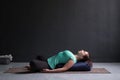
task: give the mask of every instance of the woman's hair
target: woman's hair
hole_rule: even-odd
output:
[[[83,58],[78,61],[79,62],[84,62],[91,59],[89,57],[88,55],[84,55]]]
[[[77,61],[78,62],[88,62],[89,65],[92,66],[92,61],[88,55],[84,55],[82,59]]]

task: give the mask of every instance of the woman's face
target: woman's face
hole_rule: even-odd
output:
[[[78,52],[78,56],[82,59],[84,55],[85,57],[87,55],[89,58],[89,53],[87,51],[83,50],[79,50]]]

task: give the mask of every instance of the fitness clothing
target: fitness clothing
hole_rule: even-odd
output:
[[[38,72],[38,71],[42,71],[44,69],[48,69],[46,68],[51,69],[55,69],[56,65],[62,63],[67,63],[71,58],[74,62],[75,64],[77,62],[76,58],[72,52],[68,50],[66,50],[61,52],[60,52],[54,56],[50,57],[51,58],[45,59],[45,58],[41,56],[37,56],[36,59],[35,59],[31,61],[30,62],[31,71]]]
[[[57,64],[63,63],[67,63],[71,58],[74,62],[75,64],[77,62],[76,58],[72,52],[68,50],[66,50],[61,52],[60,52],[54,56],[51,57],[47,59],[48,63],[52,70],[53,69],[55,68]]]

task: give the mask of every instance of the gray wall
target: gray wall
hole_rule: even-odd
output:
[[[28,61],[32,59],[37,55],[42,55],[46,57],[50,57],[58,52],[63,50],[68,49],[75,53],[80,49],[84,49],[89,51],[91,55],[92,60],[95,62],[111,62],[120,61],[120,36],[119,38],[120,30],[120,5],[119,7],[120,1],[118,0],[19,0],[15,1],[5,0],[2,2],[1,9],[1,13],[2,13],[1,17],[2,21],[0,25],[0,52],[6,54],[11,53],[14,57],[14,61]]]

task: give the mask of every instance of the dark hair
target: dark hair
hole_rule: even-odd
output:
[[[90,59],[89,56],[85,55],[84,55],[82,59],[78,60],[78,62],[84,62]]]
[[[88,57],[90,56],[85,55],[84,54],[83,59],[82,59],[77,62],[88,62],[89,65],[92,66],[92,60]]]

